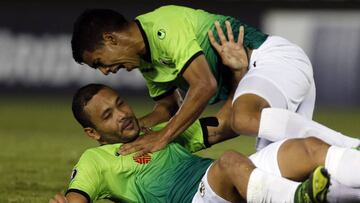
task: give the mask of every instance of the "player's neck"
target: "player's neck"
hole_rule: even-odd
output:
[[[135,22],[130,22],[129,25],[129,32],[133,40],[134,45],[138,51],[138,54],[141,56],[145,55],[147,50],[146,49],[145,43],[139,27],[138,26]]]

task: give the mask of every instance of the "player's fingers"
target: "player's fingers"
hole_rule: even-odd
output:
[[[129,152],[132,148],[132,146],[126,146],[124,145],[120,147],[118,151],[118,154],[122,155],[126,155],[130,153]]]
[[[243,46],[244,31],[244,26],[240,26],[239,30],[238,41],[237,40],[238,45]]]
[[[227,34],[229,42],[234,42],[234,38],[233,33],[230,22],[228,21],[226,21],[225,24],[226,24]]]
[[[131,145],[131,144],[123,144],[123,145],[119,147],[119,154],[121,151],[125,151],[132,146]]]
[[[215,27],[217,31],[221,44],[227,43],[226,42],[226,38],[224,34],[220,24],[219,21],[215,21]]]
[[[54,196],[54,198],[56,203],[67,203],[67,202],[66,198],[62,195],[58,193]]]
[[[143,149],[144,148],[144,144],[143,144],[139,142],[140,143],[136,143],[132,142],[134,143],[129,144],[131,143],[126,144],[121,147],[120,148],[118,152],[119,154],[123,155],[127,155],[132,153],[137,152]]]
[[[210,42],[214,48],[218,51],[220,48],[220,46],[215,39],[215,38],[212,31],[209,30],[208,33],[208,35]]]
[[[134,157],[137,158],[142,156],[150,152],[150,150],[148,149],[144,149],[142,150],[137,152]]]

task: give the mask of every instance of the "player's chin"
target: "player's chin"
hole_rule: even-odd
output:
[[[138,138],[138,134],[135,134],[127,136],[127,142],[131,142],[137,139]]]
[[[122,133],[130,140],[134,140],[138,137],[139,133],[139,132],[138,128],[134,128],[130,130],[126,130]]]

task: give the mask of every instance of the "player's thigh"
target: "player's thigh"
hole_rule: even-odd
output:
[[[318,139],[313,137],[308,138],[290,139],[285,141],[280,147],[278,151],[278,162],[279,166],[282,176],[290,179],[298,181],[302,181],[306,179],[311,172],[318,166],[324,164],[327,150],[330,146]]]

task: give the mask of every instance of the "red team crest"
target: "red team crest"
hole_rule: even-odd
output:
[[[133,160],[138,163],[141,164],[148,164],[151,160],[151,156],[148,154],[146,154],[141,156],[135,157],[133,157]]]

